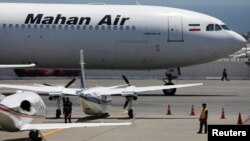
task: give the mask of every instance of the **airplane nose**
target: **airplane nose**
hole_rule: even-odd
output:
[[[232,44],[233,48],[237,51],[241,49],[242,47],[246,46],[246,42],[245,38],[242,38],[244,37],[239,34],[233,31],[232,30],[231,34],[233,38],[232,40]]]

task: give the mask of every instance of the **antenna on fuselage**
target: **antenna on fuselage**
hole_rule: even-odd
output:
[[[84,65],[85,65],[84,60],[83,50],[80,50],[80,59],[81,73],[80,80],[81,84],[81,88],[84,89],[85,89],[85,78]]]

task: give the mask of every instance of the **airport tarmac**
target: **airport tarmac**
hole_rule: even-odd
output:
[[[164,96],[161,91],[139,94],[135,109],[136,115],[133,126],[104,127],[99,127],[83,128],[48,130],[42,132],[46,139],[50,141],[66,141],[70,140],[79,141],[136,141],[140,140],[147,141],[161,141],[165,140],[178,141],[182,140],[189,141],[207,141],[207,134],[197,134],[199,123],[198,119],[201,106],[202,103],[206,102],[209,112],[208,124],[231,124],[236,125],[238,120],[238,116],[240,112],[244,124],[250,124],[250,81],[244,80],[233,80],[229,81],[213,80],[175,80],[174,84],[200,83],[204,83],[204,86],[199,86],[187,88],[182,88],[177,90],[176,96]],[[95,119],[88,116],[83,113],[78,100],[77,97],[71,97],[74,106],[73,109],[73,122],[133,122],[133,120],[127,118],[126,111],[122,110],[125,99],[120,96],[113,96],[112,107],[110,110],[110,117],[101,119]],[[1,84],[5,83],[10,84],[21,84],[46,83],[53,85],[65,85],[70,79],[40,79],[36,80],[0,80]],[[103,79],[87,79],[87,87],[102,86],[109,86],[123,84],[123,80]],[[0,139],[4,141],[20,141],[27,140],[28,132],[11,133],[0,131]],[[47,118],[44,122],[48,123],[59,122],[63,122],[63,119],[55,119],[55,102],[47,100],[47,96],[42,96],[47,106]],[[136,86],[161,85],[164,83],[160,80],[142,79],[137,80],[133,79],[129,82]],[[11,93],[15,90],[4,89],[0,89],[0,93]],[[222,108],[224,108],[225,115],[225,119],[221,119]],[[79,81],[77,81],[70,87],[79,87]],[[194,108],[195,115],[190,115],[192,104]],[[171,115],[167,115],[168,105],[170,105]]]

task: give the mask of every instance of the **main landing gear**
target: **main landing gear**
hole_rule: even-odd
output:
[[[44,141],[45,140],[40,131],[38,130],[31,130],[29,134],[29,137],[31,141]],[[39,137],[39,135],[40,133],[41,137]]]
[[[133,107],[133,101],[136,101],[137,100],[137,96],[127,96],[125,102],[124,107],[123,105],[123,109],[127,109],[125,108],[128,107],[128,115],[130,119],[134,118],[135,115],[134,112],[132,105]]]
[[[174,85],[174,83],[172,81],[173,77],[171,73],[166,72],[166,78],[163,79],[163,81],[165,84],[164,83],[165,87],[167,85]],[[172,96],[175,95],[176,91],[176,88],[172,88],[174,89],[164,89],[163,91],[164,95],[168,96]],[[166,81],[167,78],[168,81]]]
[[[53,101],[51,100],[56,100],[57,110],[56,108],[56,113],[55,114],[56,118],[60,118],[61,114],[62,114],[61,109],[60,103],[61,101],[61,96],[51,96],[50,95],[49,100]]]
[[[65,101],[64,96],[63,94],[59,94],[57,95],[49,96],[49,100],[52,101],[52,100],[56,100],[57,107],[56,112],[55,114],[56,118],[60,118],[61,114],[62,114],[61,109],[60,103],[62,99],[64,104]],[[67,88],[75,82],[76,78],[73,78],[72,80],[67,83],[64,87]],[[49,86],[53,86],[45,83],[42,85]]]

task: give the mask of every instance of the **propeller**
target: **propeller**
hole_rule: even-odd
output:
[[[130,99],[126,98],[123,108],[124,109],[126,109],[127,105],[128,107],[129,100]]]
[[[76,78],[73,78],[70,82],[69,81],[67,85],[65,85],[65,88],[67,88],[73,84],[76,80]]]
[[[73,84],[76,80],[76,78],[73,78],[72,80],[67,83],[64,87],[67,88]],[[54,85],[46,84],[48,83],[43,83],[43,85],[48,86],[52,86]]]
[[[124,75],[122,75],[122,77],[126,83],[127,84],[129,85],[127,86],[131,86],[126,76]]]
[[[124,104],[123,109],[127,109],[125,108],[127,107],[130,100],[127,96]],[[126,83],[127,84],[129,85],[127,86],[131,86],[131,85],[129,81],[125,75],[122,75],[122,77]]]

